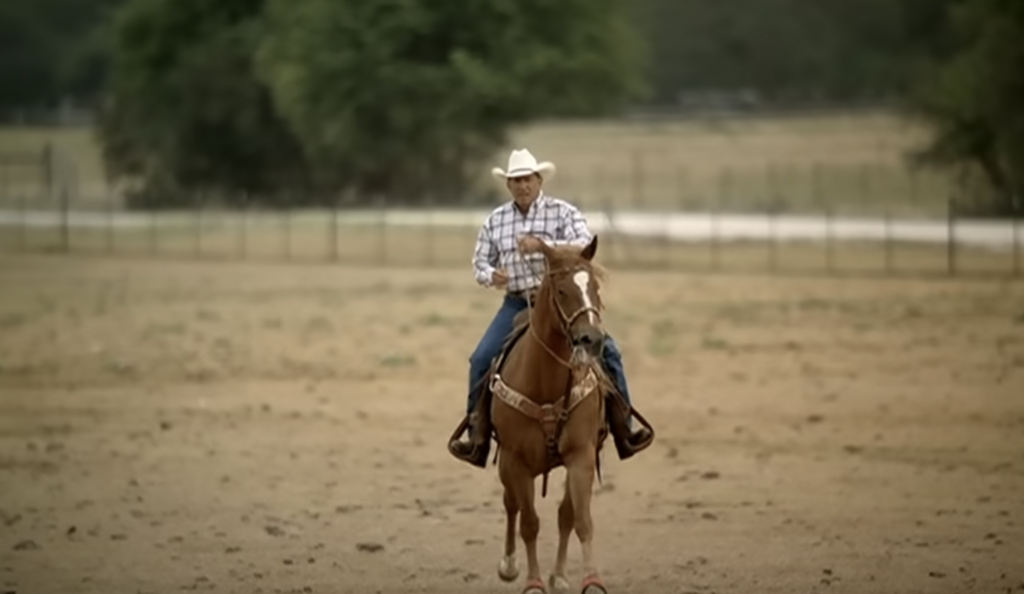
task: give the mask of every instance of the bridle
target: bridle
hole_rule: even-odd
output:
[[[563,333],[568,337],[571,326],[581,316],[588,313],[593,313],[601,322],[601,312],[597,307],[584,305],[576,310],[571,316],[566,314],[559,301],[552,296],[552,300],[562,322]],[[554,271],[546,273],[546,278],[550,278],[558,274],[570,274],[582,271],[591,273],[582,266],[578,266],[573,268]]]
[[[561,333],[572,346],[571,335],[572,324],[584,314],[593,313],[601,322],[601,313],[598,307],[585,305],[579,308],[570,315],[566,314],[564,308],[550,290],[549,297],[560,318]],[[555,353],[551,347],[537,334],[533,318],[534,310],[533,300],[527,297],[527,305],[529,312],[529,331],[535,340],[557,361],[567,369],[572,370],[573,366]],[[552,271],[548,270],[543,273],[542,286],[556,275],[569,274],[580,271],[587,271],[584,267],[578,266],[573,268],[561,269]],[[530,267],[533,267],[533,262],[524,258]]]

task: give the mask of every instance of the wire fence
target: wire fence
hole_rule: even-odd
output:
[[[1024,221],[968,218],[940,185],[929,185],[911,172],[884,171],[875,166],[827,167],[815,163],[784,169],[761,168],[762,178],[729,166],[703,175],[715,183],[687,184],[685,175],[672,175],[673,185],[651,173],[653,169],[634,153],[617,166],[607,166],[583,180],[563,175],[552,194],[569,198],[581,207],[601,242],[599,252],[604,263],[624,269],[639,268],[672,271],[918,275],[1022,277],[1024,266]],[[7,253],[42,253],[279,262],[333,262],[372,265],[419,266],[468,266],[477,232],[491,207],[416,208],[384,204],[375,208],[265,209],[252,199],[247,207],[229,210],[196,197],[193,208],[170,211],[127,211],[116,197],[92,191],[84,195],[75,177],[50,150],[34,159],[23,155],[0,155],[0,249]]]

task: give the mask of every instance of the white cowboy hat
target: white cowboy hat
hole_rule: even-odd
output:
[[[556,169],[555,165],[549,161],[538,162],[532,153],[526,148],[512,151],[508,160],[508,167],[507,171],[498,167],[492,168],[492,175],[497,179],[503,181],[510,178],[525,176],[535,173],[540,173],[545,180],[549,179],[554,176]]]

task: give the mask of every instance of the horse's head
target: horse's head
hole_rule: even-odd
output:
[[[589,365],[600,359],[603,349],[605,333],[601,318],[602,305],[599,292],[599,281],[604,271],[592,261],[597,249],[596,235],[585,247],[563,246],[553,247],[543,244],[542,251],[547,261],[548,269],[546,283],[552,306],[555,311],[563,333],[569,340],[572,346],[572,364],[577,365]]]

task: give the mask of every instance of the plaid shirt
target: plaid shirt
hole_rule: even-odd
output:
[[[509,274],[508,291],[522,291],[538,287],[542,281],[537,272],[544,272],[546,264],[542,253],[522,254],[518,252],[517,240],[524,235],[531,234],[539,237],[549,245],[573,244],[584,246],[591,240],[592,236],[585,220],[578,208],[563,200],[548,196],[542,193],[533,203],[524,216],[511,200],[491,212],[479,231],[473,258],[475,279],[481,286],[492,287],[492,274],[498,268],[504,268]]]

